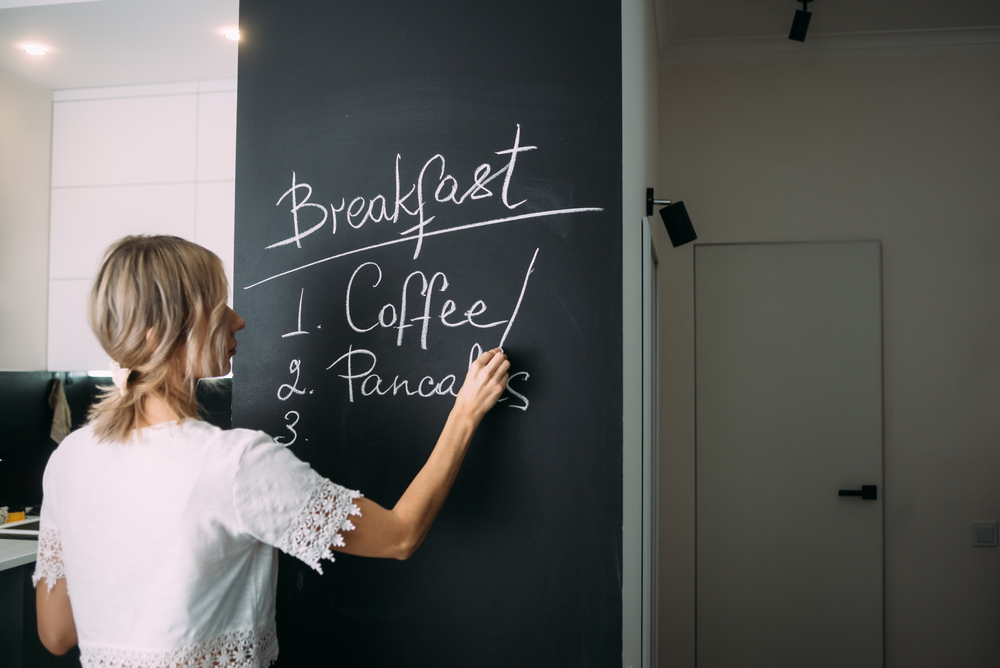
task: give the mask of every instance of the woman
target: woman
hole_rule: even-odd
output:
[[[230,666],[255,668],[269,665],[277,657],[274,606],[277,572],[276,547],[321,571],[320,559],[333,560],[332,550],[369,557],[408,558],[425,538],[451,487],[477,425],[505,388],[509,363],[499,349],[486,352],[473,363],[431,456],[393,508],[387,509],[324,478],[264,433],[238,429],[224,431],[198,420],[195,390],[199,378],[228,374],[243,320],[226,305],[228,288],[221,261],[208,250],[182,239],[166,236],[132,236],[114,243],[104,255],[90,295],[89,319],[96,336],[113,361],[114,384],[91,410],[89,424],[65,439],[47,464],[36,572],[38,623],[42,643],[57,655],[79,643],[83,666],[121,667]],[[111,516],[115,529],[108,532],[104,518]]]

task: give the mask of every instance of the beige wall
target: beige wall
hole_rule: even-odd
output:
[[[969,527],[974,520],[1000,520],[1000,55],[952,55],[866,59],[676,64],[660,70],[660,166],[657,196],[685,200],[701,242],[878,239],[883,247],[885,460],[886,665],[892,668],[995,666],[1000,648],[1000,548],[971,548]],[[694,666],[694,454],[692,249],[689,245],[660,258],[663,303],[661,417],[660,666]]]
[[[52,91],[0,69],[0,343],[0,370],[41,370],[46,368],[46,347],[49,195],[52,115]]]

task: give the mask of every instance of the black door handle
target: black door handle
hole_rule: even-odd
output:
[[[864,500],[877,500],[877,485],[863,485],[861,490],[839,490],[839,496],[860,496]]]

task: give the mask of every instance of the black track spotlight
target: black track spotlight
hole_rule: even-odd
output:
[[[660,200],[654,199],[654,188],[647,188],[646,195],[646,215],[651,217],[655,205],[667,205],[659,212],[674,248],[698,239],[683,201],[672,202],[668,200]]]
[[[803,10],[796,10],[791,29],[789,35],[789,39],[804,43],[811,17],[811,12],[807,11],[808,3],[813,0],[802,0]]]

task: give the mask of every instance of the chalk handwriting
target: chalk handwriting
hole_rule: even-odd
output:
[[[374,352],[361,348],[354,348],[353,344],[348,347],[348,352],[340,356],[325,369],[331,370],[340,365],[344,373],[338,373],[338,377],[347,381],[349,402],[353,403],[356,399],[356,390],[363,397],[393,395],[414,396],[424,398],[439,396],[457,397],[458,383],[456,374],[448,374],[439,380],[428,374],[416,381],[401,379],[398,374],[390,381],[375,372],[378,358]],[[527,380],[530,375],[526,372],[517,372],[509,377],[506,391],[520,399],[524,404],[509,407],[527,410],[529,402],[526,397],[510,388],[510,379],[522,376]],[[478,344],[472,348],[474,352]]]
[[[494,153],[509,156],[507,164],[490,176],[491,166],[487,163],[478,166],[473,174],[472,185],[459,197],[459,182],[452,174],[446,174],[446,160],[442,154],[436,154],[426,161],[420,170],[416,181],[402,198],[399,169],[400,153],[395,156],[395,196],[392,216],[388,214],[386,197],[378,193],[368,201],[362,196],[355,196],[345,208],[346,198],[341,198],[340,207],[330,203],[331,226],[333,235],[337,233],[337,213],[343,212],[350,227],[357,230],[369,221],[376,223],[386,220],[396,224],[401,212],[418,218],[418,224],[400,233],[405,236],[416,232],[417,239],[414,260],[419,256],[426,226],[436,217],[427,215],[427,188],[425,178],[429,169],[436,163],[440,163],[438,174],[429,178],[438,180],[432,197],[437,203],[451,202],[459,206],[468,198],[476,200],[494,196],[486,185],[501,174],[505,176],[501,194],[502,202],[507,209],[514,209],[528,201],[524,200],[513,204],[509,203],[509,192],[518,154],[537,149],[537,146],[520,146],[521,127],[517,124],[513,147]],[[294,243],[298,249],[302,247],[301,240],[319,230],[327,221],[328,213],[324,205],[308,201],[314,191],[309,184],[297,182],[294,170],[291,187],[282,194],[275,206],[290,196],[294,235],[288,238],[269,245],[266,250]],[[300,230],[299,211],[305,207],[322,209],[322,219],[304,232]],[[413,209],[407,208],[405,202],[415,193],[417,202]],[[299,189],[305,189],[304,197],[298,200]]]
[[[510,160],[506,168],[506,173],[502,193],[502,200],[505,206],[509,209],[514,209],[527,201],[523,200],[513,205],[508,202],[508,192],[510,183],[514,170],[517,154],[521,152],[537,149],[537,146],[527,146],[523,147],[519,146],[521,129],[518,123],[517,128],[514,145],[511,149],[500,151],[496,151],[498,155],[510,154]]]
[[[526,411],[529,405],[529,400],[523,395],[511,388],[511,383],[515,378],[523,376],[525,381],[530,380],[530,374],[525,371],[521,371],[509,375],[505,390],[524,403],[521,405],[511,404],[508,407]],[[507,401],[510,397],[503,396],[496,401],[499,403]]]
[[[499,347],[502,348],[511,329],[521,305],[530,275],[534,270],[534,264],[540,249],[536,248],[526,273],[518,299],[511,317],[499,343]]]
[[[285,414],[284,418],[287,420],[294,418],[290,423],[285,425],[286,429],[291,433],[291,439],[286,442],[282,440],[282,437],[274,437],[274,441],[287,447],[293,445],[297,438],[297,433],[294,427],[298,424],[300,417],[299,411],[290,411]]]
[[[295,374],[295,381],[291,384],[282,384],[279,388],[277,394],[278,399],[282,401],[286,401],[293,395],[301,395],[305,394],[306,390],[297,387],[299,381],[301,361],[297,359],[293,359],[289,366],[289,374]]]
[[[306,334],[309,332],[303,330],[301,325],[302,307],[302,302],[304,294],[304,288],[302,288],[300,292],[300,298],[298,307],[297,326],[296,330],[282,335],[282,338]]]
[[[358,274],[363,270],[370,267],[366,272],[375,275],[370,289],[378,288],[382,280],[382,270],[377,262],[364,262],[356,268],[348,282],[345,298],[345,311],[347,324],[354,332],[365,333],[379,327],[397,329],[397,346],[402,346],[405,330],[420,322],[420,346],[426,351],[428,331],[432,320],[437,319],[444,327],[453,328],[468,325],[480,329],[489,329],[507,323],[506,319],[483,323],[482,317],[488,309],[486,303],[479,299],[463,312],[464,318],[455,321],[453,314],[459,309],[452,299],[444,300],[437,315],[431,316],[432,297],[435,289],[440,293],[448,289],[449,282],[444,272],[435,272],[429,279],[423,271],[413,271],[404,280],[400,294],[399,307],[390,302],[383,305],[376,316],[372,313],[368,314],[363,322],[359,323],[352,308],[352,296]],[[413,279],[419,279],[420,294],[423,298],[422,315],[408,316],[410,286]]]
[[[468,367],[471,367],[473,362],[481,356],[483,351],[479,343],[475,343],[470,350],[469,360],[468,363]]]
[[[287,274],[352,254],[400,243],[415,242],[413,259],[420,257],[425,238],[475,228],[543,217],[602,211],[600,207],[580,207],[531,212],[438,229],[428,229],[437,216],[429,214],[429,205],[450,203],[456,207],[467,201],[494,197],[494,192],[487,186],[495,179],[504,175],[500,198],[506,210],[513,210],[526,203],[526,199],[510,202],[510,192],[518,156],[539,147],[521,145],[521,126],[517,124],[512,147],[494,153],[507,158],[507,163],[495,171],[489,163],[480,164],[473,172],[470,185],[464,191],[457,177],[448,172],[445,155],[439,153],[432,156],[421,166],[416,179],[404,193],[400,175],[401,154],[395,155],[393,204],[391,215],[388,207],[389,197],[378,193],[369,199],[360,195],[350,198],[342,197],[338,206],[331,202],[329,208],[311,200],[313,189],[310,184],[298,181],[296,172],[292,171],[292,184],[278,199],[279,206],[287,197],[291,203],[293,235],[265,247],[271,249],[295,244],[296,249],[302,249],[302,240],[319,230],[330,218],[332,234],[336,234],[338,213],[342,215],[351,229],[359,229],[367,223],[389,222],[395,225],[404,215],[416,218],[416,223],[398,233],[398,237],[384,242],[343,252],[293,268],[244,287],[248,289]],[[322,209],[322,217],[308,229],[302,230],[300,216],[304,209]]]
[[[508,148],[493,152],[505,160],[499,164],[484,161],[468,174],[449,169],[445,154],[435,153],[416,170],[397,153],[393,165],[393,188],[386,194],[346,195],[329,201],[292,170],[291,183],[275,203],[291,213],[291,235],[265,247],[265,251],[286,247],[290,257],[301,257],[292,250],[323,243],[340,232],[340,239],[369,224],[383,227],[405,221],[388,240],[343,251],[280,272],[243,287],[248,289],[319,264],[403,243],[414,243],[413,259],[419,259],[425,240],[438,236],[521,221],[604,211],[598,207],[578,207],[525,212],[516,211],[529,200],[517,197],[516,167],[526,152],[539,150],[537,146],[522,144],[520,124],[516,124],[515,136]],[[540,250],[535,248],[509,317],[499,318],[483,299],[448,299],[457,289],[444,271],[412,270],[398,283],[383,285],[383,264],[364,258],[351,273],[343,295],[346,324],[351,332],[363,335],[376,331],[393,330],[397,348],[408,338],[413,343],[419,338],[420,350],[428,350],[432,329],[436,340],[454,329],[466,326],[486,332],[504,326],[498,346],[506,345],[525,298]],[[354,344],[325,368],[345,382],[350,403],[373,397],[399,396],[423,398],[457,397],[463,375],[438,371],[421,376],[419,372],[400,375],[380,366],[376,351]],[[511,371],[499,404],[526,412],[531,404],[523,385],[532,378],[528,371]],[[495,198],[502,215],[473,222],[454,221],[454,214],[442,215],[467,202]],[[292,359],[287,372],[294,377],[278,386],[277,397],[281,402],[316,391],[300,387],[302,359]],[[284,414],[286,434],[274,440],[288,447],[297,441],[301,414],[292,409]],[[300,288],[295,329],[280,335],[284,338],[309,334],[303,327],[304,288]],[[482,354],[483,346],[476,342],[469,351],[469,365]],[[317,235],[329,223],[329,233]]]
[[[313,233],[322,227],[327,219],[326,209],[323,205],[308,201],[312,194],[312,187],[304,183],[296,183],[296,175],[293,170],[291,188],[282,195],[276,203],[278,206],[289,195],[291,195],[291,211],[293,219],[294,236],[265,247],[268,249],[295,243],[297,247],[301,249],[301,239]],[[299,225],[299,210],[306,207],[318,208],[323,212],[323,216],[319,223],[304,232],[300,232]],[[301,188],[306,188],[305,196],[301,202],[296,201],[296,191]]]

